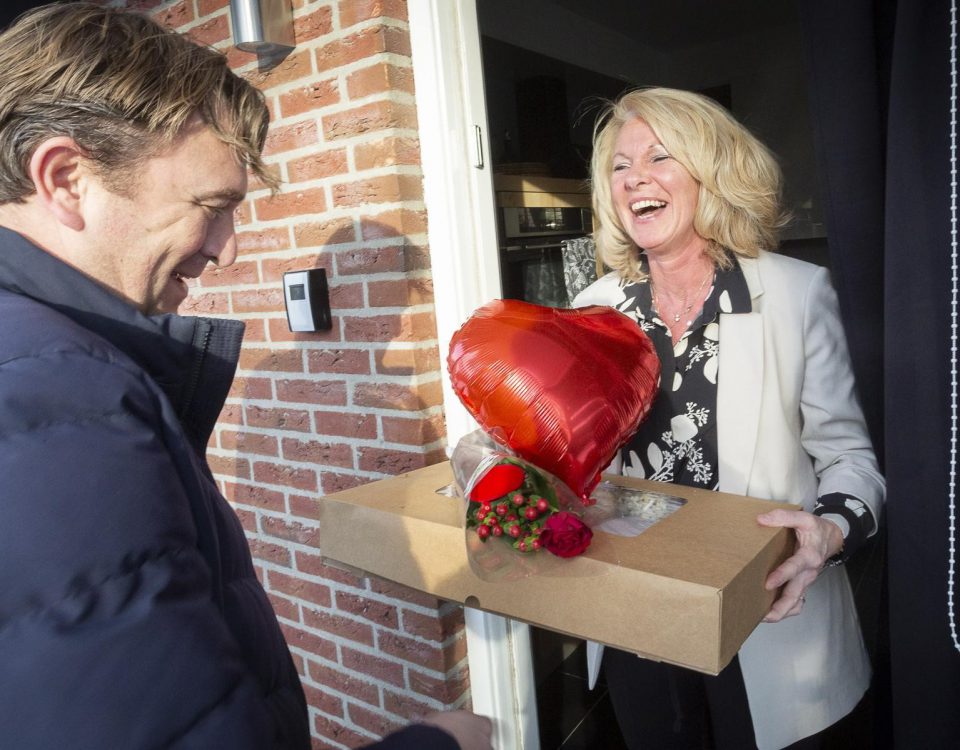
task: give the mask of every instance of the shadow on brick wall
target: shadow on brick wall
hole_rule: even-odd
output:
[[[239,228],[245,239],[244,255],[259,254],[261,279],[258,290],[232,293],[234,311],[248,323],[237,377],[219,426],[219,448],[234,457],[217,468],[227,474],[223,485],[244,526],[262,580],[278,616],[305,685],[314,734],[343,744],[363,744],[431,711],[460,706],[470,695],[462,607],[324,559],[317,540],[324,495],[445,460],[441,378],[428,247],[411,236],[426,237],[423,213],[400,208],[366,218],[302,220],[292,227],[296,245],[305,249],[294,258],[286,247],[278,251],[269,228]],[[333,330],[314,333],[292,333],[287,326],[282,290],[283,272],[320,267],[327,270]],[[296,192],[277,195],[285,215],[297,215]],[[416,234],[404,230],[412,221]]]

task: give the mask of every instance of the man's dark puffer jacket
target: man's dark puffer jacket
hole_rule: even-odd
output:
[[[0,746],[25,750],[172,748],[306,750],[310,745],[306,706],[299,679],[270,604],[255,575],[244,533],[233,511],[219,493],[202,455],[233,378],[243,329],[239,322],[170,316],[148,318],[68,266],[8,230],[0,229],[0,696]],[[389,747],[457,748],[450,735],[430,727],[414,727],[391,738]]]

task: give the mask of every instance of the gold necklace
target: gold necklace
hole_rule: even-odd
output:
[[[714,275],[712,267],[710,271],[703,279],[693,296],[693,301],[688,304],[689,292],[684,292],[681,304],[671,316],[665,308],[662,308],[657,295],[655,286],[651,275],[650,284],[651,294],[654,306],[658,313],[664,313],[671,317],[674,324],[680,323],[681,317],[690,313],[698,300],[701,293],[708,279],[712,279]]]

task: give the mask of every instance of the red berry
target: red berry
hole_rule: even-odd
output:
[[[532,546],[534,550],[539,550],[542,546],[542,542],[538,539],[534,539],[532,542]]]
[[[487,515],[488,511],[481,507],[481,508],[477,510],[476,514],[476,518],[479,520],[483,520]]]
[[[539,512],[545,512],[549,508],[549,504],[547,500],[541,497],[537,502],[536,507]]]
[[[506,521],[509,522],[513,521],[517,521],[518,519],[517,515],[514,513],[509,513],[505,518]]]
[[[518,549],[522,552],[526,552],[527,550],[527,545],[525,541],[520,541],[518,547]]]
[[[535,507],[528,507],[524,512],[524,516],[529,520],[534,520],[539,517],[539,513]]]
[[[481,508],[485,511],[489,512],[491,509],[491,503],[486,501],[481,504]]]
[[[520,493],[515,493],[511,499],[514,505],[518,507],[523,505],[525,501],[523,495]]]
[[[504,504],[498,504],[495,509],[496,514],[499,516],[504,516],[508,511],[508,507]]]
[[[493,536],[498,537],[499,537],[503,534],[503,530],[502,527],[498,526],[493,526],[492,528],[492,532]]]
[[[522,532],[519,525],[514,525],[509,528],[509,533],[512,537],[516,538],[520,536]]]
[[[490,533],[490,529],[486,526],[481,526],[477,528],[477,533],[480,538],[484,540],[488,537]]]

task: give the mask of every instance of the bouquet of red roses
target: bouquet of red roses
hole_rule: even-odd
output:
[[[455,479],[466,504],[465,519],[468,553],[474,568],[485,578],[514,578],[545,573],[563,558],[577,557],[587,550],[594,538],[591,526],[597,518],[587,518],[590,508],[567,485],[551,474],[499,446],[480,430],[461,438],[451,458]]]
[[[468,495],[467,528],[475,530],[482,542],[492,537],[505,537],[518,552],[526,553],[544,549],[559,557],[574,557],[585,551],[590,544],[593,533],[577,513],[569,509],[561,510],[556,487],[542,471],[519,459],[504,457],[487,469],[472,487]]]
[[[682,499],[650,490],[634,490],[604,481],[597,486],[587,503],[562,481],[531,463],[508,452],[479,430],[461,438],[451,458],[456,483],[466,503],[465,521],[468,555],[472,566],[480,576],[489,580],[509,580],[532,575],[602,575],[607,568],[585,564],[589,560],[581,560],[575,569],[566,568],[560,558],[576,558],[592,545],[601,544],[606,548],[599,555],[608,562],[616,558],[616,537],[633,537],[679,509],[685,503]],[[594,528],[606,533],[595,536]],[[544,551],[552,554],[531,554]]]

